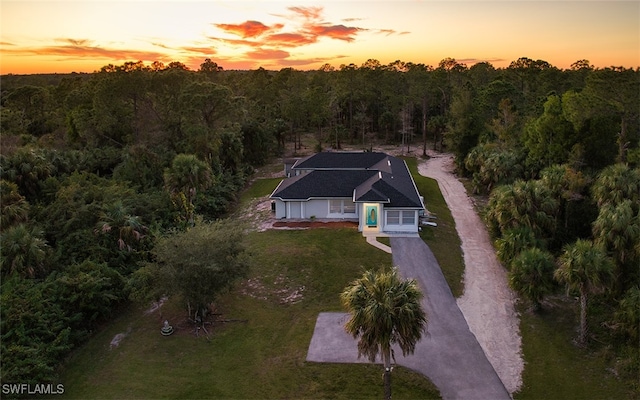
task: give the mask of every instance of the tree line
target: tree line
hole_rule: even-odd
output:
[[[596,68],[583,59],[561,70],[542,60],[519,58],[505,68],[494,68],[490,63],[464,64],[448,57],[435,66],[398,61],[385,65],[376,60],[309,71],[295,69],[226,71],[207,58],[195,72],[178,62],[167,64],[134,62],[106,66],[92,74],[4,75],[0,91],[1,173],[2,380],[20,382],[54,381],[60,360],[131,298],[146,298],[159,287],[166,291],[179,272],[170,268],[174,255],[166,252],[167,240],[185,244],[184,234],[203,238],[220,236],[193,226],[209,226],[213,232],[222,228],[215,221],[226,215],[252,171],[273,157],[305,146],[303,134],[312,134],[315,150],[339,149],[346,143],[368,149],[380,142],[395,144],[422,155],[430,148],[453,152],[459,173],[470,178],[477,193],[491,194],[486,216],[503,262],[509,267],[514,287],[537,304],[561,282],[587,294],[602,289],[610,307],[593,316],[612,327],[608,340],[631,344],[638,340],[638,266],[640,262],[638,209],[639,69]],[[572,265],[565,256],[580,239],[603,254],[612,271],[600,286],[554,272],[557,264]],[[239,248],[228,250],[238,258],[238,270],[247,270]],[[193,297],[194,308],[212,299]],[[164,276],[163,284],[151,282],[157,276]],[[188,289],[172,288],[188,297]]]

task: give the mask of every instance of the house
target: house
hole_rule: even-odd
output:
[[[358,229],[366,235],[377,235],[407,233],[418,233],[419,215],[425,210],[423,199],[419,194],[406,164],[402,159],[379,152],[322,152],[298,160],[290,167],[288,175],[276,188],[270,196],[275,205],[275,218],[280,219],[329,219],[358,221]]]

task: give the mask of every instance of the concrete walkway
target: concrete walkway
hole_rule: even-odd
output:
[[[454,298],[436,260],[428,246],[419,238],[408,238],[392,237],[393,261],[404,278],[413,278],[417,280],[425,296],[421,302],[428,315],[428,335],[419,342],[413,355],[403,357],[399,348],[394,351],[397,363],[427,376],[439,389],[443,399],[469,399],[490,400],[511,399],[509,394],[471,331]],[[307,362],[366,363],[367,359],[358,359],[356,341],[344,331],[344,325],[349,315],[342,313],[322,313],[318,318],[307,356]]]
[[[375,236],[366,236],[366,242],[375,247],[390,254],[392,253],[392,251],[391,247],[379,242]]]

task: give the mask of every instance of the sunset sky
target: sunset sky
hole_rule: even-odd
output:
[[[342,63],[360,65],[369,59],[378,59],[383,65],[398,60],[437,66],[440,60],[450,57],[470,66],[479,61],[488,61],[496,67],[505,67],[520,57],[544,60],[559,68],[568,68],[576,60],[587,59],[596,67],[621,66],[634,68],[640,66],[640,1],[456,1],[375,0],[359,1],[148,1],[138,0],[106,1],[7,1],[1,0],[0,74],[92,72],[108,64],[120,65],[127,61],[164,62],[180,61],[196,71],[205,58],[211,58],[226,70],[263,68],[277,70],[287,66],[303,70],[316,69],[327,62],[338,69]]]

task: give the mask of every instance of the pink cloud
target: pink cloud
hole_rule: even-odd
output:
[[[304,7],[292,6],[287,9],[291,11],[297,15],[302,17],[306,19],[312,19],[317,20],[322,19],[323,7],[318,6],[316,7]]]

